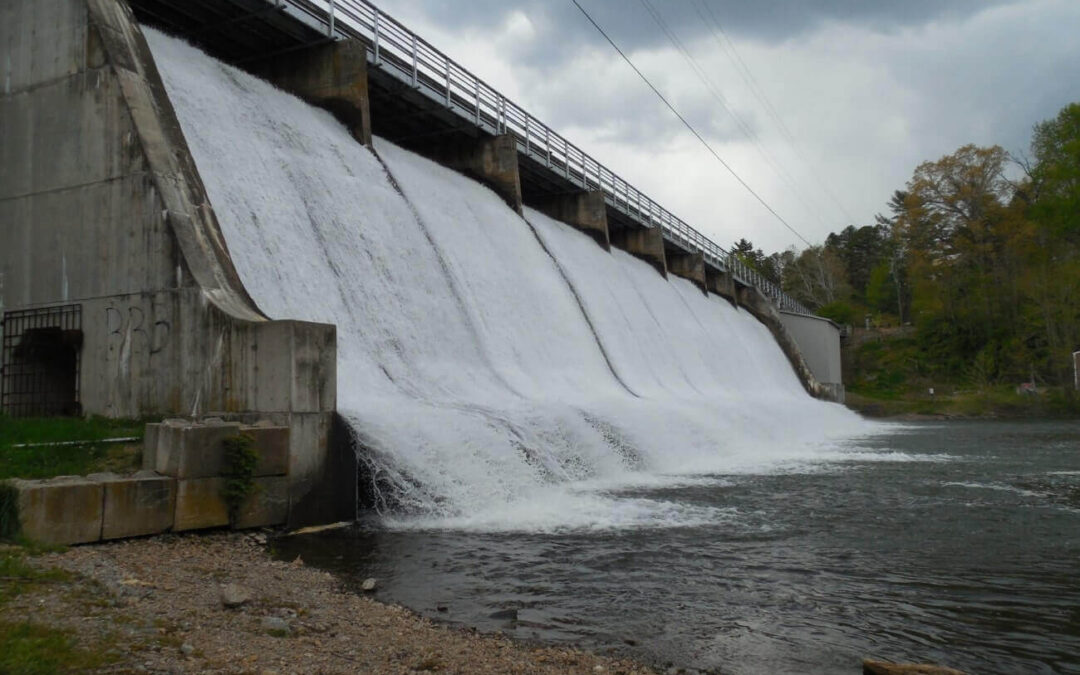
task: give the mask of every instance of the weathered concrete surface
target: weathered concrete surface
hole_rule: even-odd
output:
[[[547,196],[531,206],[554,219],[570,225],[588,234],[606,250],[610,250],[610,240],[604,192],[599,191],[581,191],[568,194]]]
[[[666,254],[666,263],[668,271],[676,276],[689,280],[696,284],[704,293],[708,292],[705,260],[702,252],[690,253],[674,253],[669,250]]]
[[[843,388],[840,337],[841,327],[826,318],[779,311],[779,318],[796,343],[808,366],[819,383],[834,390],[832,396],[834,400],[843,401]]]
[[[333,326],[291,321],[268,321],[250,299],[234,268],[223,237],[146,43],[126,4],[117,0],[10,0],[0,4],[0,52],[3,56],[0,104],[0,309],[13,310],[72,303],[82,307],[81,400],[85,414],[112,416],[178,415],[201,416],[209,411],[258,419],[273,413],[281,425],[301,427],[290,439],[291,465],[291,501],[299,503],[325,474],[327,438],[312,439],[308,416],[321,415],[328,430],[336,401],[336,336]],[[289,514],[295,524],[310,522],[303,512]],[[317,441],[302,447],[298,438]]]
[[[257,493],[247,500],[239,509],[234,527],[240,529],[281,525],[286,521],[289,507],[289,486],[286,477],[264,477],[256,479]]]
[[[173,531],[183,531],[227,526],[229,522],[227,506],[221,496],[224,480],[218,477],[178,480],[173,525]]]
[[[329,110],[348,128],[356,140],[371,147],[371,122],[368,92],[367,59],[366,47],[361,41],[344,40],[288,53],[246,66],[250,72],[303,99],[312,104]]]
[[[100,538],[105,540],[154,534],[170,530],[173,524],[176,496],[176,481],[170,477],[157,475],[152,472],[141,472],[132,477],[104,477],[100,479],[104,493],[103,520]]]
[[[730,273],[721,271],[707,265],[706,268],[706,284],[707,290],[723,297],[734,304],[736,300],[734,281]]]
[[[517,213],[522,214],[522,195],[516,141],[512,135],[504,134],[474,139],[457,141],[418,149],[418,151],[443,165],[472,177],[495,191]]]
[[[643,229],[618,228],[610,232],[611,244],[651,264],[665,279],[667,275],[667,267],[663,235],[659,227]]]
[[[289,473],[290,451],[290,429],[286,426],[246,426],[238,422],[226,422],[218,419],[204,423],[191,422],[182,420],[168,420],[159,424],[148,424],[144,449],[144,468],[164,475],[182,479],[211,477],[223,474],[226,470],[224,441],[229,437],[244,434],[254,439],[253,448],[260,458],[255,471],[255,476],[285,475]]]
[[[241,433],[251,436],[254,441],[254,446],[260,458],[254,472],[254,476],[280,476],[289,474],[290,448],[290,429],[286,426],[242,426]]]
[[[174,532],[228,526],[229,522],[227,506],[221,495],[225,479],[220,477],[177,480],[177,493],[173,528]],[[255,492],[239,510],[235,527],[244,528],[280,525],[287,521],[289,506],[289,485],[286,477],[264,477],[255,479]]]
[[[797,343],[786,328],[774,304],[756,288],[739,285],[736,291],[738,305],[745,308],[767,327],[788,359],[805,389],[810,395],[820,399],[841,402],[835,399],[836,392],[834,388],[823,386],[816,378],[804,359]]]
[[[16,480],[11,482],[18,491],[19,516],[22,532],[27,537],[35,541],[47,544],[66,545],[98,541],[102,533],[104,489],[102,483],[81,477],[65,476],[46,480]]]

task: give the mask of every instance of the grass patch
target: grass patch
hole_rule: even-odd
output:
[[[0,553],[0,605],[4,604],[14,598],[25,593],[40,589],[51,584],[70,582],[73,577],[69,572],[57,569],[40,570],[28,564],[25,559],[25,552],[21,549],[13,547],[8,547]]]
[[[1014,388],[1003,385],[976,391],[949,386],[938,386],[934,397],[929,397],[923,389],[902,391],[881,397],[874,389],[852,388],[847,392],[846,405],[863,414],[874,417],[891,417],[909,415],[936,415],[950,417],[1039,418],[1064,418],[1080,416],[1080,397],[1062,388],[1044,389],[1041,393],[1034,395],[1016,393]]]
[[[12,622],[0,621],[0,673],[17,673],[29,675],[60,673],[100,668],[115,658],[104,653],[80,649],[70,632],[46,627],[27,622]]]
[[[45,478],[60,475],[82,475],[102,471],[114,471],[119,473],[137,470],[141,464],[141,442],[144,432],[144,422],[139,420],[119,420],[96,417],[86,419],[76,418],[13,418],[0,416],[0,480],[11,478]],[[22,444],[55,443],[78,441],[97,441],[118,437],[133,437],[140,440],[124,444],[85,444],[31,447],[15,447]]]

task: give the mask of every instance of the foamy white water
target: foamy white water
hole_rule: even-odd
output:
[[[620,251],[604,252],[590,238],[531,210],[524,220],[480,184],[379,139],[377,155],[357,143],[333,117],[158,32],[145,31],[241,277],[261,309],[272,317],[329,322],[338,325],[338,407],[363,442],[362,458],[379,484],[387,524],[404,527],[454,527],[486,530],[690,526],[731,518],[729,511],[611,496],[620,485],[680,483],[689,475],[745,471],[835,451],[837,440],[874,429],[845,408],[808,398],[769,332],[748,314],[678,278],[664,279],[646,264]]]

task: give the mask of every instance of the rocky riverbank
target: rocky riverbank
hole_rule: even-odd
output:
[[[205,673],[498,673],[607,673],[640,674],[656,672],[643,665],[561,648],[532,646],[504,637],[438,625],[401,607],[386,605],[346,590],[332,575],[297,562],[274,561],[268,554],[264,535],[221,532],[202,535],[169,535],[72,548],[64,552],[19,557],[26,570],[0,580],[11,587],[0,593],[0,621],[10,632],[46,630],[66,637],[69,647],[87,656],[83,662],[102,672]],[[38,582],[25,581],[37,573]]]

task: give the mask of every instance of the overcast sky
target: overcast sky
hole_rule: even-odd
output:
[[[849,224],[870,224],[894,190],[902,188],[919,162],[936,159],[965,144],[1000,145],[1014,154],[1028,150],[1031,127],[1080,96],[1080,0],[578,0],[713,147],[787,222],[813,243]],[[672,115],[569,0],[400,0],[380,6],[653,198],[725,247],[742,236],[768,251],[804,245],[749,194]],[[692,61],[680,51],[649,12],[653,9]]]

